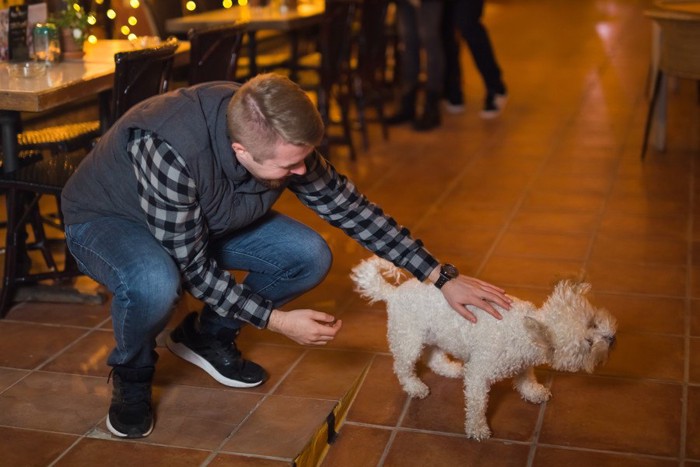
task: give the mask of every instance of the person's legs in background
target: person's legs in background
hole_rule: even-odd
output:
[[[486,95],[483,109],[481,115],[485,118],[493,118],[499,114],[507,99],[507,90],[502,78],[501,71],[496,59],[488,33],[481,21],[484,5],[484,0],[455,0],[453,12],[455,24],[468,45],[476,66],[482,77],[486,90]]]
[[[252,225],[212,242],[209,253],[217,262],[220,268],[247,271],[247,275],[242,282],[253,291],[273,303],[273,307],[277,308],[316,286],[324,279],[331,265],[332,255],[325,241],[312,229],[294,220],[273,211]],[[264,382],[267,377],[266,371],[254,362],[243,359],[235,344],[235,340],[244,322],[228,317],[222,317],[209,306],[204,306],[201,313],[191,312],[170,335],[167,344],[169,349],[182,358],[200,367],[222,384],[232,387],[254,387]]]
[[[453,12],[455,0],[445,0],[443,10],[441,30],[443,34],[442,38],[445,61],[443,97],[445,101],[445,108],[448,113],[456,114],[464,112],[465,108],[462,87],[462,79],[460,57],[460,45],[456,35],[457,33],[454,23],[454,17]]]

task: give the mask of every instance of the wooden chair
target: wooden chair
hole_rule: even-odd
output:
[[[658,63],[652,63],[652,91],[645,125],[644,138],[641,151],[641,158],[644,159],[647,151],[649,136],[656,116],[656,122],[659,127],[657,137],[662,141],[657,147],[663,151],[665,143],[665,127],[666,95],[667,77],[674,77],[682,79],[700,80],[700,16],[659,8],[645,11],[646,16],[650,17],[659,28]],[[660,99],[662,103],[657,109]]]
[[[235,80],[242,42],[245,31],[243,25],[230,26],[226,25],[190,30],[188,36],[190,47],[189,85],[208,81],[223,80],[231,81]]]
[[[40,281],[51,280],[56,284],[60,284],[80,274],[71,255],[64,246],[65,262],[63,269],[59,268],[46,236],[38,203],[45,194],[60,200],[61,189],[85,156],[86,150],[77,151],[44,154],[42,158],[29,163],[21,163],[15,171],[4,170],[0,178],[0,188],[5,192],[7,212],[4,271],[0,296],[0,318],[5,316],[22,286],[35,284]],[[175,52],[179,45],[172,43],[160,47],[119,53],[115,55],[115,75],[109,117],[111,124],[135,104],[149,97],[167,91]],[[32,263],[28,254],[32,250],[40,250],[46,266],[38,271],[32,269]],[[28,227],[32,228],[34,239],[31,243],[27,243]],[[59,202],[59,226],[63,228]]]

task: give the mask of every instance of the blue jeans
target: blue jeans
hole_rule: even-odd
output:
[[[124,365],[136,368],[155,365],[157,358],[155,337],[166,327],[181,293],[181,274],[175,262],[152,235],[144,224],[120,218],[112,217],[66,226],[66,241],[81,271],[109,289],[112,294],[111,312],[116,345],[108,359],[108,365]],[[300,223],[274,211],[250,226],[210,242],[209,254],[221,268],[248,271],[244,281],[253,291],[270,300],[276,308],[316,286],[323,280],[331,266],[332,256],[327,244],[317,233]],[[213,334],[224,328],[237,329],[245,323],[231,318],[224,318],[205,305],[200,318],[204,331]]]

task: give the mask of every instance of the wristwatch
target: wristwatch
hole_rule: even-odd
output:
[[[445,283],[459,276],[459,272],[457,268],[452,264],[446,263],[441,266],[439,278],[437,280],[434,284],[438,289],[441,289]]]

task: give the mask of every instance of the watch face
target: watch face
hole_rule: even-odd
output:
[[[444,264],[441,269],[441,273],[447,277],[451,279],[458,277],[459,273],[457,269],[454,265],[450,264]]]

